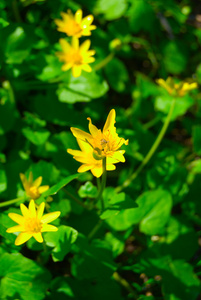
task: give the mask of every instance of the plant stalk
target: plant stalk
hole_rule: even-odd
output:
[[[130,185],[130,184],[139,174],[152,157],[156,151],[160,144],[166,132],[170,122],[175,105],[176,101],[176,99],[173,99],[171,104],[169,112],[159,134],[151,148],[140,165],[134,173],[126,180],[124,182],[122,185],[116,188],[116,192],[120,192],[121,191]]]

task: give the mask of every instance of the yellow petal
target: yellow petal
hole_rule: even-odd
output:
[[[81,150],[86,153],[92,153],[93,149],[91,145],[87,142],[80,139],[77,139],[78,144]],[[91,141],[87,140],[91,143],[93,140],[93,139],[90,135]]]
[[[43,238],[40,232],[36,233],[34,233],[33,236],[36,240],[37,242],[42,243],[43,242]]]
[[[84,19],[83,17],[82,24],[83,27],[88,26],[92,23],[94,19],[93,15],[90,15],[86,16]]]
[[[24,174],[22,173],[20,173],[20,178],[22,182],[24,188],[25,190],[28,184],[27,180]]]
[[[32,185],[36,187],[39,187],[41,185],[42,181],[42,176],[39,177],[34,181]]]
[[[93,168],[94,166],[95,165],[84,164],[80,166],[77,171],[78,171],[78,173],[86,172],[87,171]]]
[[[167,84],[168,80],[166,81],[165,81],[162,79],[157,79],[156,81],[158,84],[159,85],[168,91],[168,93],[172,94],[171,93],[173,92],[169,85]]]
[[[22,244],[29,240],[32,236],[33,235],[28,233],[22,232],[24,233],[20,233],[16,239],[15,241],[15,245],[17,245],[17,246]]]
[[[82,71],[81,65],[73,65],[72,70],[73,77],[77,78],[78,77],[81,75],[81,71]]]
[[[23,224],[25,220],[24,217],[18,214],[14,213],[9,213],[8,216],[15,222],[21,225]]]
[[[41,219],[44,211],[45,206],[45,202],[42,202],[39,206],[37,211],[37,215],[38,219]]]
[[[93,57],[87,57],[89,58],[85,58],[83,62],[83,64],[87,64],[91,63],[95,61],[95,58]],[[82,66],[83,66],[83,65],[82,64]]]
[[[84,41],[80,47],[80,51],[81,53],[86,52],[88,52],[86,51],[90,48],[91,42],[89,39],[85,41],[85,43]]]
[[[74,128],[72,127],[70,128],[73,134],[78,140],[83,140],[81,141],[87,142],[87,141],[91,144],[93,142],[93,138],[90,134],[83,131],[77,128]]]
[[[79,150],[67,149],[67,152],[72,155],[75,156],[81,156],[84,154]]]
[[[64,39],[60,39],[59,42],[61,46],[63,51],[65,52],[69,52],[71,49],[71,47],[69,43]]]
[[[51,232],[58,231],[58,228],[53,225],[49,224],[44,224],[41,230],[41,232]]]
[[[60,211],[56,211],[56,212],[49,213],[45,215],[41,218],[41,222],[44,223],[48,223],[53,221],[58,218],[61,213]]]
[[[36,216],[36,212],[35,203],[33,199],[32,199],[29,204],[29,207],[30,215],[35,217]]]
[[[98,178],[102,175],[103,171],[102,166],[98,167],[96,167],[91,169],[92,174],[96,177]]]
[[[39,186],[38,190],[40,194],[41,194],[48,190],[49,188],[49,186],[47,185],[45,185],[40,187]]]
[[[123,150],[118,150],[120,151],[115,151],[111,157],[112,158],[118,161],[119,162],[125,162],[125,159],[121,151]],[[123,154],[125,152],[124,150]]]
[[[112,164],[108,164],[107,163],[106,168],[107,171],[114,170],[116,169],[116,166]]]
[[[87,72],[91,72],[92,70],[92,68],[87,64],[83,64],[82,67],[83,70]]]
[[[91,119],[92,118],[87,118],[88,121],[89,119],[89,130],[92,136],[94,137],[101,133],[101,129],[100,131],[96,126],[92,124]]]
[[[22,213],[23,216],[26,217],[30,215],[30,213],[27,207],[22,203],[20,205],[20,209]]]
[[[72,37],[72,47],[77,50],[79,49],[79,39],[76,37]]]
[[[63,65],[61,69],[64,71],[66,71],[70,69],[73,65],[71,61],[70,63],[67,63]]]
[[[81,23],[82,19],[82,14],[83,14],[81,9],[78,9],[76,13],[75,14],[75,20],[79,25]]]
[[[114,109],[112,109],[109,113],[103,129],[103,133],[104,133],[108,130],[112,131],[110,132],[114,131],[114,127],[115,121],[116,113]]]
[[[33,181],[33,175],[32,171],[30,171],[28,181],[31,185]]]
[[[6,230],[6,232],[11,233],[19,232],[23,230],[24,228],[24,227],[20,225],[16,225],[16,226],[11,227]]]

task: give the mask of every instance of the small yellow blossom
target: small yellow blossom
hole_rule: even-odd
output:
[[[34,237],[37,242],[42,243],[43,241],[42,232],[49,232],[56,231],[59,229],[58,228],[52,225],[48,224],[58,218],[60,214],[60,211],[58,211],[50,213],[43,215],[45,204],[45,202],[41,203],[36,212],[36,208],[34,200],[31,200],[28,209],[24,204],[20,204],[20,208],[22,213],[22,215],[21,215],[14,213],[9,213],[8,216],[14,221],[18,224],[18,225],[8,228],[6,232],[11,233],[20,232],[15,241],[15,245],[20,245],[24,243],[30,239],[32,237]]]
[[[114,170],[115,168],[114,163],[125,162],[125,159],[123,155],[125,152],[125,150],[119,150],[123,144],[128,145],[128,141],[123,138],[120,138],[116,132],[115,123],[115,118],[116,114],[114,109],[112,109],[108,116],[105,124],[102,131],[92,124],[91,120],[92,119],[88,118],[89,122],[89,128],[90,134],[83,131],[77,128],[71,128],[72,133],[76,138],[79,145],[82,151],[69,149],[68,148],[67,152],[74,156],[74,159],[84,164],[78,169],[78,172],[84,172],[90,170],[95,177],[99,177],[103,174],[102,165],[102,159],[106,156],[106,170]]]
[[[90,40],[86,40],[83,44],[79,46],[79,42],[78,38],[74,37],[72,38],[72,42],[71,46],[65,39],[60,39],[59,41],[62,48],[63,52],[56,52],[56,54],[61,62],[64,62],[64,65],[63,65],[61,70],[66,71],[72,68],[72,73],[74,77],[79,77],[81,74],[82,70],[86,71],[91,73],[92,69],[89,65],[89,63],[91,63],[95,61],[95,57],[91,57],[95,54],[95,50],[89,50],[91,44]]]
[[[75,16],[74,17],[70,9],[69,11],[68,9],[67,13],[61,12],[61,17],[62,15],[63,20],[57,19],[55,19],[55,22],[58,27],[58,31],[66,33],[69,36],[73,36],[79,38],[82,36],[90,36],[91,34],[91,30],[97,29],[95,25],[91,25],[94,19],[93,15],[89,15],[85,17],[82,19],[83,12],[80,8],[75,14]]]
[[[157,79],[156,82],[162,87],[167,90],[167,91],[170,95],[178,97],[182,97],[186,95],[189,91],[197,88],[198,86],[196,82],[190,82],[192,83],[186,82],[175,83],[172,77],[168,77],[166,80],[166,81],[162,79]]]
[[[48,185],[40,186],[42,182],[42,176],[38,177],[34,182],[33,179],[33,173],[31,172],[30,171],[28,181],[24,174],[20,173],[20,178],[22,182],[23,186],[28,197],[29,197],[34,200],[39,198],[41,194],[48,190],[49,188],[49,186]]]

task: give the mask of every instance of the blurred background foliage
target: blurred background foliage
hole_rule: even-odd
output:
[[[52,186],[62,182],[57,190],[70,181],[66,188],[53,195],[53,201],[49,203],[49,211],[61,210],[61,217],[53,223],[60,227],[58,233],[45,233],[46,251],[42,245],[30,240],[26,246],[14,246],[15,235],[6,233],[7,227],[14,225],[8,217],[8,212],[19,212],[19,205],[1,208],[0,221],[0,231],[1,235],[0,254],[1,299],[45,300],[58,299],[100,300],[104,299],[175,300],[200,300],[201,252],[199,246],[201,242],[201,204],[199,191],[201,183],[201,110],[199,89],[177,100],[169,129],[158,150],[149,163],[131,185],[121,193],[116,193],[115,188],[126,180],[140,164],[156,138],[170,107],[171,97],[155,83],[155,79],[173,76],[179,80],[191,78],[201,84],[201,62],[200,58],[201,30],[201,2],[186,0],[98,0],[94,1],[40,0],[1,0],[0,5],[0,60],[1,76],[0,99],[0,196],[1,202],[24,195],[18,173],[33,173],[35,178],[43,175],[43,183]],[[109,173],[104,198],[106,210],[99,216],[93,206],[93,199],[97,192],[95,180],[89,171],[80,175],[72,181],[64,179],[75,173],[80,164],[65,152],[67,148],[78,149],[75,139],[69,130],[71,126],[87,130],[87,117],[91,117],[98,128],[102,127],[111,108],[117,111],[117,133],[130,141],[126,149],[126,163],[117,165],[117,170]],[[73,78],[71,71],[61,72],[61,64],[54,53],[60,49],[58,40],[66,35],[57,31],[54,19],[60,18],[60,12],[70,9],[74,12],[81,7],[84,15],[93,14],[97,29],[92,32],[90,48],[96,51],[96,61],[91,65],[94,70],[90,74],[83,71],[81,77]],[[113,58],[100,69],[100,64],[108,55]]]

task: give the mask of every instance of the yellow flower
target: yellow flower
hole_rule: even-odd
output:
[[[71,128],[72,133],[76,138],[81,150],[82,151],[69,149],[68,148],[67,152],[74,156],[74,159],[84,164],[78,169],[78,172],[84,172],[90,170],[95,177],[99,177],[103,174],[102,165],[102,159],[106,156],[106,170],[114,170],[115,168],[114,163],[125,162],[125,159],[123,155],[125,152],[125,150],[118,150],[123,144],[127,145],[129,141],[119,137],[114,126],[115,122],[115,118],[116,114],[114,109],[112,109],[108,116],[105,124],[102,131],[92,124],[91,120],[92,119],[88,118],[89,122],[89,128],[90,134],[83,131],[77,128]]]
[[[20,232],[15,241],[15,245],[20,245],[24,243],[30,239],[32,237],[34,237],[37,242],[42,243],[43,241],[42,232],[47,232],[56,231],[59,229],[58,228],[52,225],[48,224],[58,218],[60,214],[60,211],[58,211],[50,213],[43,215],[45,204],[45,202],[41,203],[36,212],[36,209],[34,200],[31,200],[28,209],[24,204],[20,204],[20,208],[22,213],[22,215],[21,215],[14,213],[9,213],[8,216],[14,221],[18,224],[18,225],[8,228],[6,232],[11,233]]]
[[[38,177],[34,182],[33,179],[33,173],[31,172],[30,171],[28,181],[24,174],[20,173],[20,178],[22,182],[23,186],[28,197],[29,197],[34,200],[39,198],[41,194],[48,190],[49,188],[49,186],[48,185],[42,186],[40,186],[42,182],[42,176]]]
[[[168,77],[166,80],[166,81],[162,79],[157,79],[156,82],[162,87],[167,90],[167,91],[170,95],[178,97],[182,97],[186,95],[189,91],[197,88],[198,86],[196,82],[190,82],[192,83],[186,82],[175,83],[172,77]]]
[[[65,39],[60,39],[59,41],[62,48],[63,52],[56,52],[56,54],[61,62],[64,62],[64,65],[63,65],[61,70],[66,71],[72,68],[72,73],[74,77],[79,77],[81,74],[82,70],[86,71],[91,73],[92,69],[89,65],[89,63],[91,63],[95,61],[95,57],[91,57],[95,54],[95,50],[89,50],[90,44],[91,44],[90,40],[86,40],[79,48],[79,40],[75,37],[73,37],[71,46]]]
[[[58,31],[66,33],[69,36],[74,36],[78,38],[82,36],[90,36],[91,34],[91,30],[97,29],[95,25],[91,25],[94,19],[93,15],[89,15],[82,19],[83,12],[80,8],[75,14],[75,16],[74,17],[70,9],[69,11],[68,9],[67,13],[61,12],[61,17],[62,15],[63,20],[57,19],[55,19],[55,22],[58,27]]]

